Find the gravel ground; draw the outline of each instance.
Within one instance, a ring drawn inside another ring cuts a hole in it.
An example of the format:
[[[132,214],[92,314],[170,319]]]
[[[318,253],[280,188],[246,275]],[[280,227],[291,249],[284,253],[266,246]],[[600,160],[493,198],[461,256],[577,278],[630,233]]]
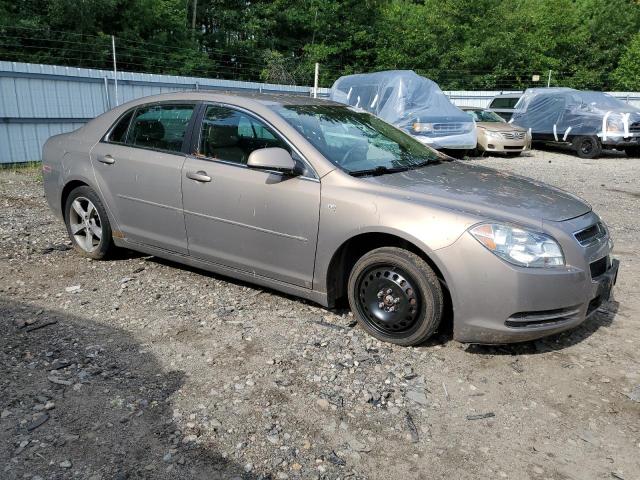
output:
[[[564,153],[535,151],[516,159],[484,158],[470,161],[534,177],[585,197],[610,225],[622,265],[614,298],[578,329],[544,340],[511,346],[487,347],[459,344],[444,333],[420,348],[403,348],[381,343],[364,334],[347,311],[329,311],[304,301],[129,251],[112,261],[98,262],[84,260],[70,250],[63,225],[47,210],[37,172],[0,170],[0,479],[249,478],[391,479],[395,478],[640,479],[640,364],[638,319],[640,315],[640,213],[640,159],[612,156],[597,160],[582,160]]]

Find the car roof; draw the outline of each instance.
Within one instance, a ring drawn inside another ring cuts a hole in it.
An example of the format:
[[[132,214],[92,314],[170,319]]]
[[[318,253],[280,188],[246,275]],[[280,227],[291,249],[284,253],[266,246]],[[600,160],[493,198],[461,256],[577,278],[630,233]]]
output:
[[[130,104],[154,103],[156,102],[185,100],[226,102],[235,103],[239,101],[246,100],[262,104],[267,106],[290,105],[344,105],[327,99],[315,98],[304,95],[283,94],[213,90],[210,91],[194,90],[193,91],[177,92],[143,97],[133,100]]]
[[[517,93],[499,94],[494,96],[493,98],[518,98],[522,96],[523,95],[522,91],[521,93]]]

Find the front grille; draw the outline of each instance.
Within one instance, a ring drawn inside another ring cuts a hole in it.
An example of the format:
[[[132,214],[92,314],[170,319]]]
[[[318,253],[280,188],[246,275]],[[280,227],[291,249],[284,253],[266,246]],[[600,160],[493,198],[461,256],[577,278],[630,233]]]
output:
[[[578,316],[580,311],[579,307],[572,307],[560,309],[531,312],[522,312],[512,315],[505,323],[506,326],[514,328],[535,327],[547,326],[564,323],[573,320]]]
[[[520,140],[525,138],[525,132],[502,132],[501,134],[505,139],[512,140]]]
[[[521,150],[525,147],[519,146],[513,146],[505,145],[503,148],[506,150]]]
[[[463,133],[464,131],[465,124],[461,123],[433,123],[433,131],[437,133],[448,134]]]
[[[600,222],[597,223],[577,232],[574,233],[574,236],[579,243],[583,246],[587,246],[600,240],[605,237],[606,237],[607,233],[604,225]]]
[[[637,133],[640,132],[640,120],[639,122],[635,122],[631,124],[630,123],[629,130],[631,132]]]
[[[590,263],[590,271],[592,279],[594,279],[600,276],[606,272],[610,268],[611,264],[609,256],[607,256],[600,259]]]

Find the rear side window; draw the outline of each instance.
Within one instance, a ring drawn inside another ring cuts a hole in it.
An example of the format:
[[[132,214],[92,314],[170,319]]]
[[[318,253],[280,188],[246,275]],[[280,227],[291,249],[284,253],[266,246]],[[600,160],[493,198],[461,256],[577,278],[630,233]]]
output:
[[[141,107],[137,109],[130,126],[127,144],[139,147],[172,152],[181,152],[186,131],[194,110],[194,105],[162,104]]]
[[[133,115],[133,111],[130,111],[122,117],[112,129],[108,136],[107,141],[117,143],[126,143],[126,137],[130,122]]]

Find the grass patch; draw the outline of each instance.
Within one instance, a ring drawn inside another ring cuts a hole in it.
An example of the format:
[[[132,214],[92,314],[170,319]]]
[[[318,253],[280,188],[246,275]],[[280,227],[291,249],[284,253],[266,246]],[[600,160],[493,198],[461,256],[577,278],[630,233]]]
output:
[[[0,164],[0,171],[7,171],[11,173],[18,173],[27,175],[34,176],[37,181],[41,182],[43,178],[42,171],[42,161],[28,161],[30,162],[12,163],[4,164]]]

